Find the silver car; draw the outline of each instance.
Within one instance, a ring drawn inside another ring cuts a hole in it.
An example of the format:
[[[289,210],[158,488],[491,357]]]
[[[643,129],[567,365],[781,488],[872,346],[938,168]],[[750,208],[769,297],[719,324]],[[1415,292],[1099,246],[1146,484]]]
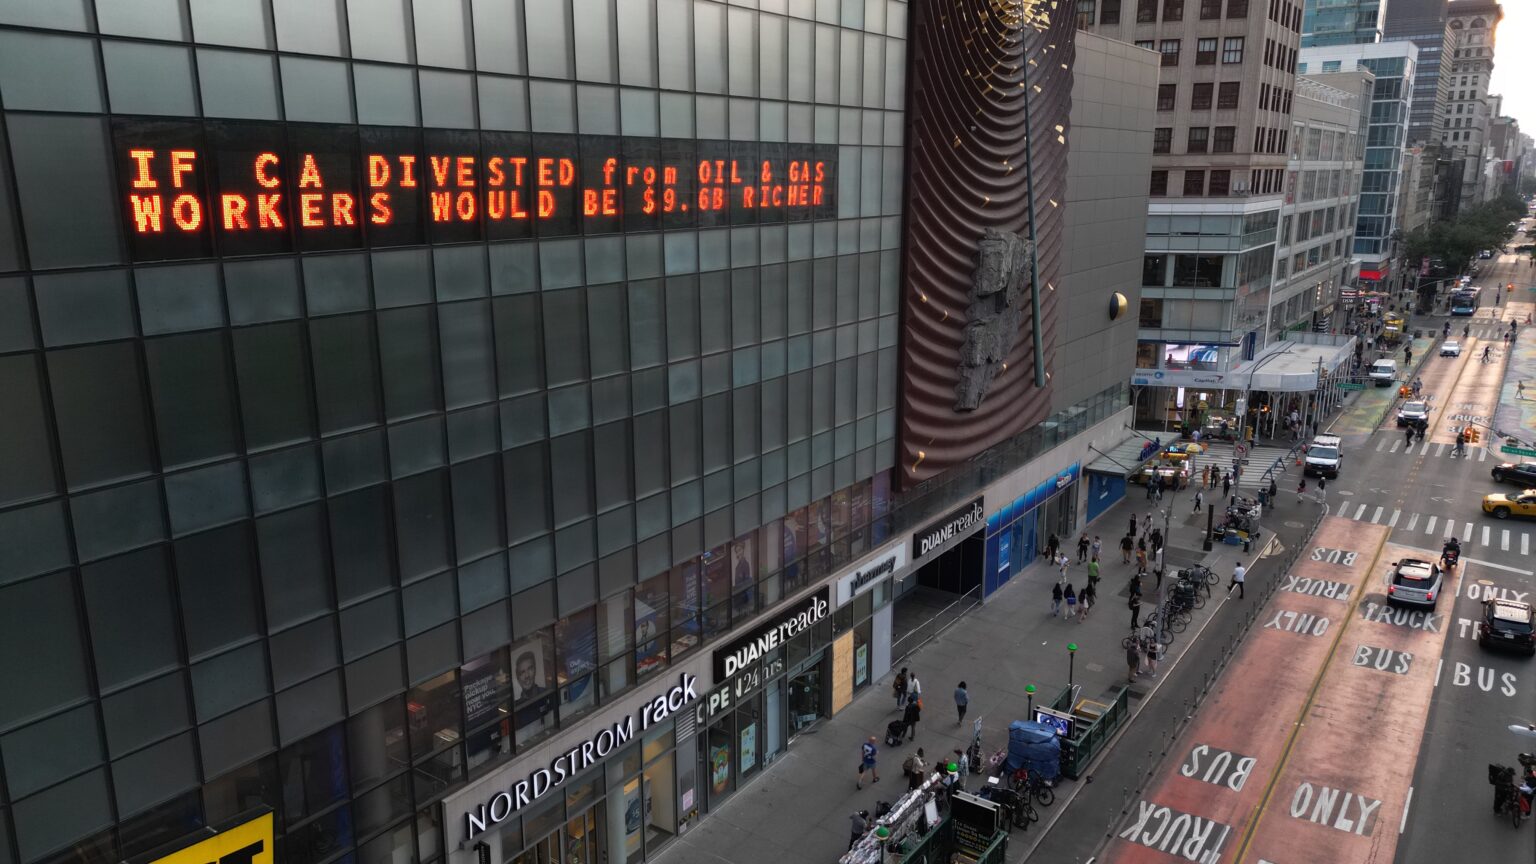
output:
[[[1456,340],[1447,340],[1441,343],[1439,354],[1442,357],[1460,357],[1462,349],[1460,342]]]
[[[1442,573],[1434,562],[1415,559],[1404,559],[1395,563],[1387,591],[1389,603],[1416,606],[1434,607],[1442,586]]]
[[[1419,425],[1427,422],[1430,409],[1428,403],[1422,400],[1412,400],[1404,403],[1397,413],[1397,425],[1401,427],[1411,425]]]

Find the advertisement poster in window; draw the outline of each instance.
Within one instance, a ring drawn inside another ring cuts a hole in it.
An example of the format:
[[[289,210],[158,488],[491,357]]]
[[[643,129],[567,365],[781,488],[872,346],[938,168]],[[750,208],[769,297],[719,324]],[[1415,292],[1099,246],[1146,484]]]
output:
[[[864,685],[868,679],[868,656],[869,648],[867,644],[860,644],[855,650],[855,687]]]
[[[751,608],[753,589],[756,582],[756,535],[749,533],[732,541],[730,558],[732,593],[739,607]]]
[[[731,757],[729,744],[723,745],[711,745],[710,750],[710,766],[711,786],[713,794],[717,796],[725,794],[728,790],[731,772]]]
[[[592,679],[591,674],[597,667],[597,638],[594,614],[589,611],[560,620],[555,627],[556,643],[560,649],[560,665],[558,671],[558,682],[563,689],[562,700],[566,705],[580,702],[588,693]]]
[[[757,723],[753,722],[741,729],[739,733],[740,772],[744,775],[752,769],[756,763]]]
[[[636,673],[642,678],[666,665],[667,623],[664,617],[667,602],[665,588],[650,592],[645,590],[648,584],[666,582],[664,575],[645,582],[637,589],[634,613],[635,617]]]
[[[541,631],[514,645],[511,651],[513,675],[513,696],[516,707],[515,716],[520,737],[529,731],[542,729],[553,722],[555,695],[551,680],[553,663],[547,631]]]

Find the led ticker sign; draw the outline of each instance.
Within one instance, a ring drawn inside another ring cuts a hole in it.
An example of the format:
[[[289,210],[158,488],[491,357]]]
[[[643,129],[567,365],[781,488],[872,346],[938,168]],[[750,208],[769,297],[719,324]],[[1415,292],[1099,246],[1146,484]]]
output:
[[[823,145],[314,125],[120,119],[113,122],[123,217],[135,261],[505,239],[801,221],[835,217],[836,146]]]

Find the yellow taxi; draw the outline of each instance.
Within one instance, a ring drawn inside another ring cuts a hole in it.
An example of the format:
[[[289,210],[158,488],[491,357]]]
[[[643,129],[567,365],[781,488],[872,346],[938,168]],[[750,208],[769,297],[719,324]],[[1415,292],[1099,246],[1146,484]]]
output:
[[[1482,500],[1482,510],[1498,519],[1504,519],[1514,516],[1536,517],[1536,489],[1527,489],[1515,495],[1497,494],[1486,494]]]

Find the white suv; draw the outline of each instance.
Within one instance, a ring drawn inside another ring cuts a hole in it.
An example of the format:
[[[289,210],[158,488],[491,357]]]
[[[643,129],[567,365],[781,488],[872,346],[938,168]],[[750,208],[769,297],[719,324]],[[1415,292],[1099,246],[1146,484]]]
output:
[[[1319,435],[1307,446],[1304,471],[1305,475],[1338,478],[1342,460],[1341,439],[1334,435]]]

